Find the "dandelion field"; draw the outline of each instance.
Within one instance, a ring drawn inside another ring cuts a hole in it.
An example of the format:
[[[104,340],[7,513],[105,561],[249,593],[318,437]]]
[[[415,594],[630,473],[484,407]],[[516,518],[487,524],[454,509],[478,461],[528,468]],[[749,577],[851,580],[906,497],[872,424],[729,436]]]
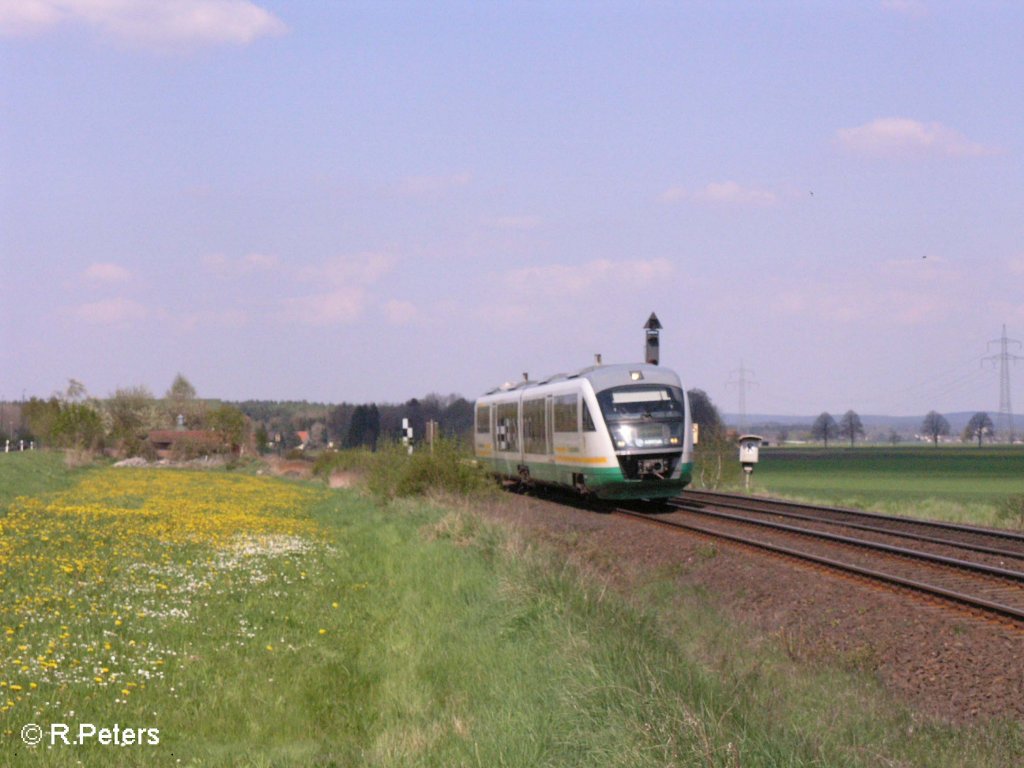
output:
[[[202,728],[204,688],[223,696],[239,683],[253,683],[247,676],[273,668],[267,657],[300,654],[325,641],[335,599],[325,590],[318,606],[297,606],[322,616],[291,617],[291,594],[304,582],[330,547],[308,509],[323,497],[323,490],[264,478],[221,473],[107,468],[85,474],[75,485],[55,493],[14,499],[0,519],[0,717],[5,747],[57,764],[73,764],[89,753],[103,764],[153,764],[154,748],[165,758],[182,738]],[[23,724],[55,722],[154,728],[161,732],[160,745],[126,745],[114,756],[105,746],[88,743],[72,750],[30,748],[18,742]],[[256,688],[254,706],[265,707],[267,691]],[[181,715],[192,710],[196,721],[181,723]]]

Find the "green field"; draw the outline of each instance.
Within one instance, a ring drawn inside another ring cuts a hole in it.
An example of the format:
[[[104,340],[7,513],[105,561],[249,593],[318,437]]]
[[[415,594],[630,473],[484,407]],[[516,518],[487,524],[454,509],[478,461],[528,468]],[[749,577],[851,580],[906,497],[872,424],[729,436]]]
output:
[[[889,697],[853,658],[829,666],[798,663],[781,644],[728,622],[702,591],[680,592],[671,576],[652,575],[634,595],[619,594],[583,576],[558,551],[489,520],[478,507],[511,502],[489,495],[429,501],[422,496],[395,498],[231,472],[97,468],[66,473],[52,456],[36,455],[0,467],[8,502],[0,514],[0,766],[666,766],[1003,766],[1017,765],[1024,749],[1019,723],[988,723],[964,730],[922,721]],[[20,735],[28,723],[52,725],[132,728],[144,741],[114,747],[91,736],[84,745],[25,746]]]
[[[825,503],[874,509],[887,512],[993,525],[1008,525],[996,515],[996,507],[1009,496],[1024,493],[1024,447],[923,447],[889,448],[870,447],[817,449],[799,448],[762,449],[753,480],[752,491]]]

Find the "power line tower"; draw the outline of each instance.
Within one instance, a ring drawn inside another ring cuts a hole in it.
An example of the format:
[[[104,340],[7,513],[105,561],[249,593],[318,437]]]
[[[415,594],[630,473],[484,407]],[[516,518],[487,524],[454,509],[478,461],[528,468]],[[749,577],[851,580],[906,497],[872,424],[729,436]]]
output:
[[[1024,358],[1009,352],[1010,345],[1021,350],[1021,342],[1007,337],[1005,324],[1003,324],[1001,338],[988,342],[989,349],[994,344],[998,344],[1000,352],[983,358],[983,362],[990,361],[994,364],[998,359],[1000,374],[1000,402],[996,428],[998,432],[1005,432],[1011,444],[1015,439],[1011,399],[1010,374],[1010,362],[1016,363]]]
[[[740,433],[744,433],[746,429],[746,391],[748,386],[757,386],[757,382],[748,377],[756,375],[754,371],[746,368],[741,360],[740,368],[730,371],[730,377],[736,375],[737,379],[733,381],[731,377],[725,386],[730,387],[735,386],[738,390],[739,422],[738,428]]]

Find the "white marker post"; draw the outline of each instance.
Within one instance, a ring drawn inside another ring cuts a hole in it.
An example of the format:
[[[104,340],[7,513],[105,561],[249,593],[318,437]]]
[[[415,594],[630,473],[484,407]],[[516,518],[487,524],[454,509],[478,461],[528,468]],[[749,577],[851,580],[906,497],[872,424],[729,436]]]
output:
[[[412,442],[413,434],[413,428],[410,426],[408,418],[403,418],[402,425],[403,436],[402,438],[403,444],[407,446],[408,454],[412,456],[413,450]]]

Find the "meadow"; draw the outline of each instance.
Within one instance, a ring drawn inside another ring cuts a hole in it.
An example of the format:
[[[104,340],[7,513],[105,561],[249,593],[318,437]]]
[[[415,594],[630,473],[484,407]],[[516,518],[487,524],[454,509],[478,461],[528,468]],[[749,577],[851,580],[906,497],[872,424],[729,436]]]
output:
[[[986,525],[1010,526],[1019,524],[1019,520],[1003,518],[998,511],[1001,503],[1010,496],[1024,494],[1024,448],[1017,446],[927,446],[910,447],[800,448],[762,448],[751,491],[822,503],[870,509],[883,512]]]
[[[680,594],[656,576],[635,596],[622,595],[584,577],[558,553],[480,515],[480,507],[511,502],[489,493],[443,497],[426,488],[407,496],[378,478],[379,493],[230,472],[98,467],[70,472],[43,453],[0,468],[8,500],[0,517],[0,764],[40,766],[744,766],[1012,766],[1024,752],[1018,723],[993,723],[966,730],[921,722],[855,669],[800,666],[783,649],[728,622],[702,593]],[[28,747],[21,738],[28,723],[40,726],[43,744]],[[63,744],[58,734],[85,738],[83,745]],[[404,476],[396,463],[383,476]]]

